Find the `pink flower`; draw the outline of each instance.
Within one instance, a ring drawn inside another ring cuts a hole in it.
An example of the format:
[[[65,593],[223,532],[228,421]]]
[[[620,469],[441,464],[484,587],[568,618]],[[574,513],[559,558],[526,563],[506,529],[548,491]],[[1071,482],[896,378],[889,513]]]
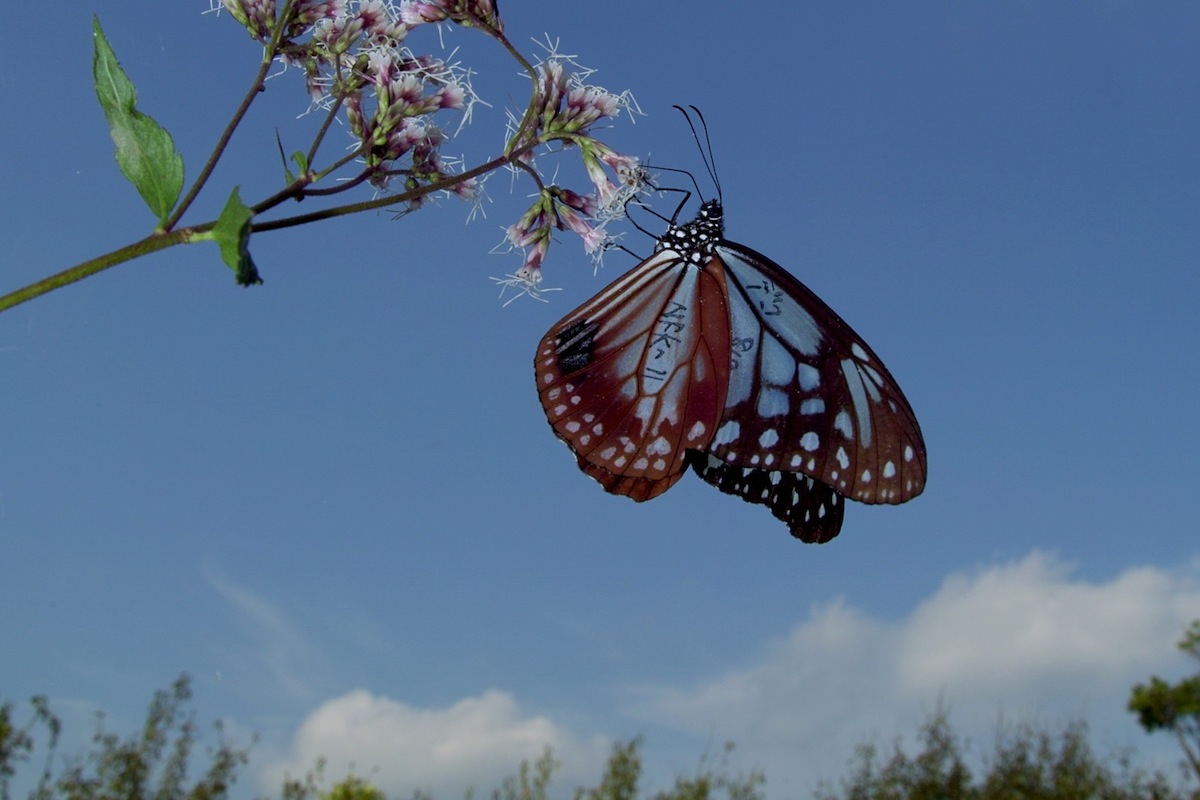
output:
[[[357,16],[364,30],[371,32],[390,21],[390,15],[382,0],[361,0],[357,12]]]
[[[335,18],[347,14],[347,0],[297,0],[295,5],[296,21],[303,25],[310,25],[320,20]]]
[[[391,84],[389,93],[393,102],[405,106],[412,106],[419,105],[424,106],[422,93],[425,87],[423,80],[418,76],[411,73],[404,73],[394,77]],[[424,113],[423,109],[415,113]]]
[[[276,5],[275,0],[222,0],[224,7],[230,12],[232,16],[246,28],[255,39],[265,42],[270,38],[276,16]]]
[[[465,200],[478,200],[481,196],[482,187],[479,181],[473,177],[459,182],[454,185],[451,190],[458,198]]]
[[[441,88],[437,95],[440,109],[463,109],[465,102],[465,90],[463,86],[459,84],[450,84]]]
[[[394,14],[383,0],[363,0],[360,4],[356,15],[362,29],[370,41],[377,44],[395,44],[403,40],[407,34],[409,26]]]
[[[535,242],[532,247],[528,250],[522,270],[527,271],[532,275],[536,275],[536,280],[530,280],[534,283],[541,283],[541,273],[540,268],[548,251],[550,243],[550,235],[546,235]]]
[[[583,241],[586,254],[591,254],[602,249],[609,237],[603,228],[591,225],[575,210],[567,206],[560,206],[558,210],[561,223],[566,228],[579,235]]]
[[[400,19],[405,24],[411,26],[442,21],[449,17],[449,13],[444,2],[419,2],[415,0],[407,0],[400,6]]]
[[[594,216],[598,207],[596,202],[596,198],[591,195],[581,195],[569,189],[558,188],[555,194],[559,201],[567,206],[578,211],[587,216]]]
[[[534,264],[526,263],[517,271],[516,276],[521,280],[535,287],[543,281],[544,277],[538,264]]]
[[[364,76],[368,82],[378,87],[386,87],[394,79],[397,68],[395,56],[391,51],[380,48],[371,51],[367,56],[367,64]]]

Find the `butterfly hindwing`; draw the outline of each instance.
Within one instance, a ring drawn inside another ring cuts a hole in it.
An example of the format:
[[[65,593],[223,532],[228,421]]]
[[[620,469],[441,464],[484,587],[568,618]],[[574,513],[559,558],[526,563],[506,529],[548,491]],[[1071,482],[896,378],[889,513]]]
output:
[[[807,287],[769,259],[739,244],[723,241],[714,250],[726,270],[729,299],[732,357],[728,394],[720,426],[709,451],[728,464],[759,469],[804,472],[849,498],[868,503],[900,503],[922,492],[925,479],[925,448],[914,413],[892,376],[860,336]]]
[[[844,498],[832,488],[802,473],[777,470],[756,469],[728,464],[710,453],[691,452],[688,457],[694,471],[704,480],[723,492],[741,497],[748,502],[766,505],[774,516],[784,522],[793,536],[807,543],[824,543],[836,537],[840,531],[844,514]]]

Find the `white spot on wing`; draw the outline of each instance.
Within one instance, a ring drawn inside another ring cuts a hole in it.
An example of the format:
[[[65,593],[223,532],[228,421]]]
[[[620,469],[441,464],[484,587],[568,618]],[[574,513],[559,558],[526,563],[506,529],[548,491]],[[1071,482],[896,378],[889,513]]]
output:
[[[853,427],[848,412],[843,408],[837,415],[834,421],[834,428],[843,434],[846,439],[853,439]]]
[[[800,406],[799,413],[803,415],[813,415],[825,412],[825,403],[823,398],[817,397],[804,400]]]
[[[779,341],[772,337],[766,337],[763,341],[760,358],[761,366],[760,377],[765,383],[777,386],[785,386],[790,383],[794,374],[796,364],[791,355]]]
[[[875,387],[881,387],[883,384],[882,376],[873,368],[866,365],[860,365],[859,369],[867,375]],[[872,390],[872,386],[868,385],[867,389],[877,401],[879,394]]]
[[[671,451],[671,443],[664,437],[661,436],[656,439],[646,448],[646,452],[651,455],[668,455]]]
[[[649,422],[654,413],[657,402],[655,397],[643,397],[638,403],[634,410],[634,416],[638,418],[643,424],[643,429]]]
[[[841,363],[842,370],[852,399],[861,439],[861,446],[865,448],[871,446],[872,429],[869,403],[867,397],[867,388],[864,384],[861,374],[853,361],[845,358]],[[876,390],[871,386],[872,394],[878,397]]]
[[[713,444],[718,445],[727,444],[737,440],[740,434],[740,423],[735,420],[730,420],[721,425],[714,438]]]
[[[814,452],[820,447],[820,438],[816,432],[810,431],[801,436],[799,443],[802,448],[809,452]]]
[[[759,445],[764,448],[770,448],[779,442],[779,435],[773,427],[764,431],[759,438]]]
[[[802,363],[797,364],[797,381],[800,388],[806,391],[811,391],[817,388],[820,384],[820,373],[816,368],[808,364]]]
[[[788,395],[782,390],[765,385],[759,392],[756,410],[761,417],[771,417],[784,416],[789,413],[790,403]]]
[[[696,421],[688,431],[687,438],[690,443],[698,440],[706,434],[706,425],[701,421]]]

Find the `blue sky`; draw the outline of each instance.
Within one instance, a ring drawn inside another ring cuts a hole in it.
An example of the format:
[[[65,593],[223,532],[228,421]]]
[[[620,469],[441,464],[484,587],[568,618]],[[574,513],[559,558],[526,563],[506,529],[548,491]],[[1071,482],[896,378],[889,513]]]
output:
[[[266,285],[240,290],[212,246],[176,247],[0,315],[0,691],[9,699],[47,693],[83,741],[98,708],[118,727],[136,725],[152,692],[185,671],[193,675],[199,719],[224,718],[237,736],[261,735],[243,791],[266,791],[325,754],[335,775],[349,760],[397,795],[422,785],[450,798],[471,782],[486,788],[549,742],[564,759],[560,790],[596,778],[610,742],[644,733],[650,788],[692,769],[704,748],[734,738],[737,768],[764,768],[770,798],[793,797],[840,773],[856,742],[908,733],[940,701],[974,740],[986,744],[998,716],[1055,723],[1083,713],[1102,749],[1131,743],[1171,765],[1171,742],[1146,739],[1123,708],[1133,681],[1187,671],[1173,644],[1200,606],[1196,511],[1200,229],[1200,8],[1189,2],[790,4],[786,12],[697,14],[692,4],[615,1],[599,5],[505,2],[508,35],[532,54],[548,33],[613,91],[632,90],[647,116],[619,122],[604,138],[620,151],[699,171],[695,147],[671,103],[697,104],[708,116],[732,238],[776,259],[814,289],[868,340],[900,382],[923,424],[931,464],[926,494],[902,507],[849,506],[842,535],[829,545],[803,546],[768,514],[689,478],[647,505],[610,496],[581,474],[545,422],[531,379],[534,347],[549,326],[634,262],[616,253],[596,277],[578,241],[563,236],[544,267],[553,302],[500,304],[490,279],[519,267],[519,256],[490,253],[527,202],[529,187],[498,174],[487,185],[486,220],[450,199],[398,221],[373,213],[254,238],[252,248]],[[90,83],[91,3],[57,3],[52,51],[9,62],[0,79],[0,273],[5,291],[144,236],[153,220],[118,172]],[[259,53],[230,19],[201,14],[206,2],[104,4],[100,18],[147,111],[172,132],[193,177],[252,76]],[[275,190],[274,130],[301,147],[306,98],[294,73],[272,80],[192,220],[214,217],[233,184],[251,201]],[[488,104],[448,150],[480,161],[500,147],[504,110],[524,104],[528,85],[483,35],[446,31]],[[441,52],[433,28],[410,44]]]

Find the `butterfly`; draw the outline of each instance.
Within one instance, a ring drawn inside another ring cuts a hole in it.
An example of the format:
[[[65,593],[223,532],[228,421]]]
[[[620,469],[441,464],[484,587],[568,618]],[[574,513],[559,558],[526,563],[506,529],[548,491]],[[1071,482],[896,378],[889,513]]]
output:
[[[704,202],[691,222],[670,224],[647,258],[554,325],[541,340],[534,361],[539,400],[555,433],[572,449],[580,468],[610,492],[645,502],[673,486],[688,468],[721,491],[767,507],[800,541],[825,543],[840,533],[846,498],[869,504],[906,502],[924,491],[927,465],[925,445],[915,414],[889,371],[862,338],[811,290],[772,260],[749,247],[724,239],[724,217],[718,184],[718,198]]]

